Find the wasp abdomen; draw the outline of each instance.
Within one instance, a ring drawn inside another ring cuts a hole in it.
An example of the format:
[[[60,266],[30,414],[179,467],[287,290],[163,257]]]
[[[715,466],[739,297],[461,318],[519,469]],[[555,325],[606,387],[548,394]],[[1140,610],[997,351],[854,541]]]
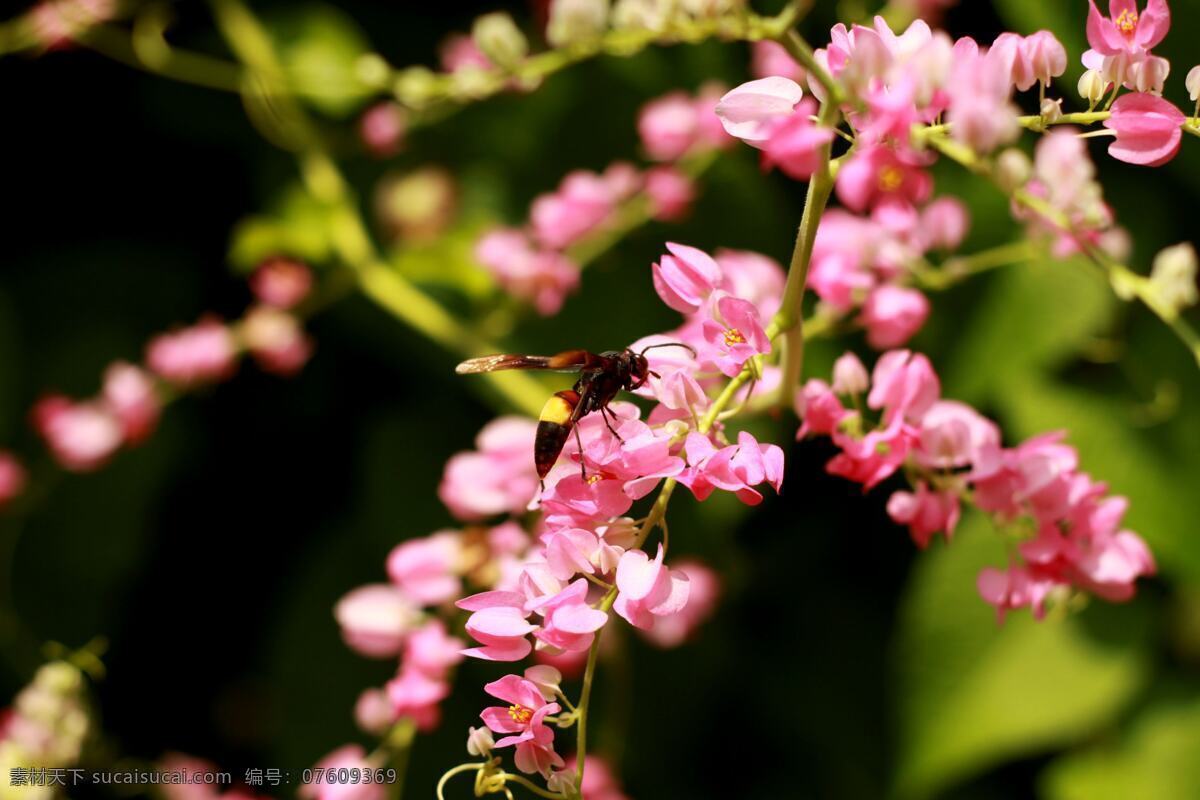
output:
[[[539,417],[535,440],[535,466],[540,479],[545,477],[558,459],[573,426],[573,415],[581,397],[576,391],[566,390],[557,393],[548,399]]]

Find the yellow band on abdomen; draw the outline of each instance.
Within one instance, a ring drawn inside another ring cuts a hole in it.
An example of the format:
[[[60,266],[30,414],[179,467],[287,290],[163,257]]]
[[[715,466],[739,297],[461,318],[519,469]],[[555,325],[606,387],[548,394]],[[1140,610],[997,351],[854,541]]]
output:
[[[573,406],[561,397],[554,395],[548,399],[543,408],[539,417],[540,421],[553,423],[561,425],[567,424],[570,419],[573,412]]]

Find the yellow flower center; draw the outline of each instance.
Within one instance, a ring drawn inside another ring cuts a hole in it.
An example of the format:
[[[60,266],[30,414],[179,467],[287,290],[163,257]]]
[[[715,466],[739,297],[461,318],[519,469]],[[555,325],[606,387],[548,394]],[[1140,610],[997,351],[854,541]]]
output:
[[[1114,23],[1119,30],[1126,35],[1132,34],[1135,30],[1137,26],[1138,18],[1137,12],[1126,9],[1122,11],[1114,21]]]
[[[511,719],[519,724],[525,724],[529,722],[533,714],[532,710],[518,704],[509,705],[508,712]]]
[[[728,328],[724,333],[723,339],[726,347],[731,347],[738,344],[742,344],[746,342],[745,336],[743,334],[738,328]]]
[[[899,189],[903,183],[904,176],[901,170],[894,166],[885,166],[880,170],[878,178],[879,189],[884,192],[893,192]]]
[[[597,473],[593,473],[587,476],[586,481],[589,485],[594,485],[602,480],[602,476]]]

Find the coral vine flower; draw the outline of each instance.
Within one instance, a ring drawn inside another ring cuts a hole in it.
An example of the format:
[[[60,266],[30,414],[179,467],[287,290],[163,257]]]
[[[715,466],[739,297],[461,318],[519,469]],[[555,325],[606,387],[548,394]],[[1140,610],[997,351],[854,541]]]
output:
[[[721,581],[716,572],[704,564],[697,561],[677,562],[674,573],[681,573],[687,578],[688,592],[687,604],[675,614],[654,616],[651,627],[642,631],[645,638],[657,647],[670,648],[683,644],[714,613],[721,591]]]
[[[149,368],[170,382],[187,386],[203,382],[228,378],[236,367],[237,345],[228,327],[216,320],[207,319],[187,328],[157,336],[148,343],[146,354],[146,362]]]
[[[777,167],[788,176],[798,180],[808,180],[820,164],[819,151],[832,140],[836,133],[830,128],[817,126],[811,118],[817,111],[816,102],[805,98],[792,114],[769,125],[767,138],[761,142],[750,142],[763,149],[762,163],[765,168]]]
[[[543,723],[544,718],[561,710],[558,703],[545,701],[536,684],[517,675],[507,675],[484,686],[487,693],[509,704],[507,707],[495,706],[486,708],[480,715],[487,727],[496,733],[510,734],[494,742],[496,749],[516,745],[515,762],[519,770],[528,773],[539,772],[548,778],[551,767],[562,767],[565,763],[553,750],[554,732]]]
[[[457,534],[452,531],[444,531],[422,538],[403,542],[390,552],[387,559],[387,569],[390,579],[411,598],[422,605],[434,605],[452,600],[459,596],[462,584],[455,573],[460,556],[460,544]]]
[[[887,510],[890,517],[899,524],[907,525],[914,542],[922,549],[927,547],[934,533],[944,532],[947,538],[951,537],[960,515],[959,496],[952,491],[931,491],[923,481],[918,483],[916,493],[897,491],[888,499]]]
[[[715,488],[733,492],[747,505],[757,505],[762,499],[762,494],[752,487],[767,481],[778,493],[782,482],[784,471],[784,457],[782,449],[775,445],[760,445],[750,433],[741,431],[736,444],[717,449],[708,437],[694,432],[688,435],[685,444],[688,467],[678,478],[679,482],[688,487],[699,500],[705,500]]]
[[[530,653],[532,646],[526,637],[536,629],[535,625],[527,621],[530,612],[524,609],[525,596],[518,592],[497,590],[477,594],[455,602],[458,608],[473,612],[465,624],[467,632],[483,646],[464,650],[465,655],[485,660],[500,661],[518,661]]]
[[[850,209],[861,213],[887,198],[902,198],[911,203],[921,203],[929,197],[933,187],[932,179],[926,171],[902,158],[895,150],[881,146],[871,146],[859,151],[839,170],[835,186],[838,198]]]
[[[891,285],[883,285],[870,292],[863,306],[861,321],[866,328],[868,342],[873,348],[882,349],[903,346],[923,326],[930,312],[930,303],[923,293],[915,289]]]
[[[1145,93],[1123,94],[1112,106],[1111,116],[1102,124],[1116,133],[1116,141],[1109,146],[1109,153],[1115,158],[1128,163],[1147,166],[1159,166],[1171,160],[1181,147],[1182,127],[1187,118],[1182,112],[1169,102],[1159,97]]]
[[[796,82],[784,77],[770,76],[742,84],[724,95],[716,107],[716,114],[721,120],[727,133],[757,147],[769,138],[775,123],[790,117],[803,95],[803,90]]]
[[[407,634],[416,624],[419,618],[419,611],[405,594],[391,584],[370,584],[356,588],[341,598],[335,606],[334,615],[342,631],[343,638],[349,647],[362,655],[379,658],[392,657],[399,654]]]
[[[693,313],[703,304],[722,279],[722,270],[713,258],[699,249],[681,244],[667,243],[669,254],[661,257],[658,263],[652,265],[653,285],[661,299],[671,308],[684,314]]]
[[[771,344],[760,322],[757,309],[748,301],[725,295],[717,301],[715,310],[717,319],[705,319],[702,324],[703,337],[711,349],[708,353],[722,373],[730,377],[738,375],[747,361],[757,355],[771,352]]]
[[[564,651],[585,651],[592,643],[595,633],[608,621],[608,615],[604,612],[587,605],[588,580],[580,578],[558,593],[527,604],[528,608],[543,615],[543,626],[534,633],[535,637],[546,644]]]
[[[1170,13],[1166,0],[1148,0],[1145,9],[1139,14],[1136,0],[1110,0],[1109,7],[1110,17],[1103,16],[1099,11],[1094,0],[1089,0],[1089,10],[1086,29],[1088,42],[1092,48],[1103,55],[1114,55],[1125,53],[1136,57],[1144,55],[1164,39],[1170,26]]]
[[[462,520],[473,521],[504,513],[521,514],[536,494],[538,483],[531,452],[537,423],[523,417],[507,416],[495,419],[481,430],[475,440],[476,450],[458,453],[447,462],[438,491],[439,498],[455,516]]]
[[[647,554],[640,550],[630,550],[623,555],[617,570],[616,581],[619,592],[613,610],[635,627],[646,629],[653,627],[655,617],[669,616],[680,612],[687,605],[689,593],[689,583],[687,575],[677,570],[671,570],[663,564],[664,552],[660,542],[655,560],[650,560]]]
[[[5,451],[0,451],[0,510],[23,492],[27,481],[27,474],[25,468],[15,456]]]

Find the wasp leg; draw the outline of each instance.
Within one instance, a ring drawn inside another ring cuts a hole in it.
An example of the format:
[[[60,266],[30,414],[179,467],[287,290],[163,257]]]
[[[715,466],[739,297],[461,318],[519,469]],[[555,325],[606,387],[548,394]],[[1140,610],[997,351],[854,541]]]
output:
[[[608,429],[621,444],[625,444],[622,438],[614,428],[610,421],[610,410],[605,406],[600,409],[602,417]]]
[[[586,482],[588,478],[584,461],[584,449],[582,443],[578,425],[574,425],[573,428],[579,451],[580,466],[582,479]]]

